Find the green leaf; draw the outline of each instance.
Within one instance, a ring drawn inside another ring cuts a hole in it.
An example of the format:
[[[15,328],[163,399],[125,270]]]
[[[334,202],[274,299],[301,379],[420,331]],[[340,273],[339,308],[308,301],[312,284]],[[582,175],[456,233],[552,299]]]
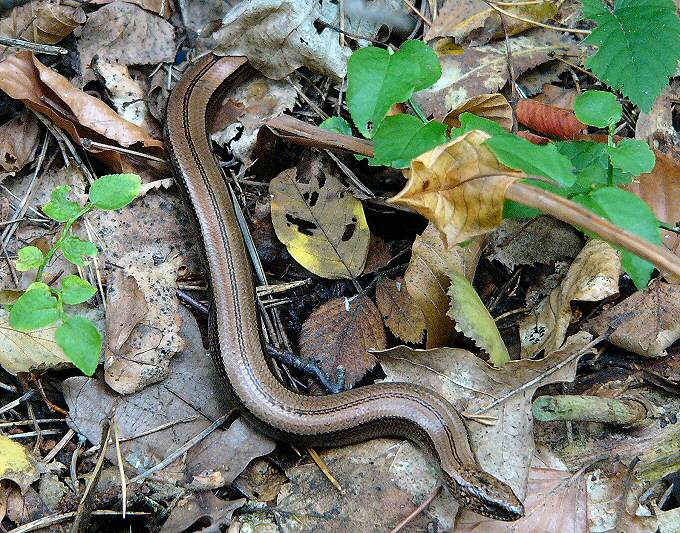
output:
[[[61,284],[62,292],[62,298],[65,304],[74,305],[87,301],[96,293],[96,289],[89,283],[76,275],[68,275],[63,280]]]
[[[626,139],[621,141],[614,146],[608,146],[607,148],[613,166],[629,173],[635,176],[652,171],[656,163],[656,156],[645,141],[631,139]]]
[[[459,119],[461,123],[460,131],[454,130],[451,133],[451,139],[473,130],[481,130],[493,136],[500,135],[509,135],[510,133],[500,125],[494,121],[486,118],[477,116],[469,112],[465,112],[460,115]]]
[[[39,268],[39,267],[44,259],[44,255],[40,249],[34,246],[28,246],[21,248],[18,252],[18,257],[15,264],[17,271],[26,271]]]
[[[71,188],[69,185],[63,185],[55,188],[51,194],[50,201],[42,207],[42,211],[49,217],[54,220],[60,222],[65,222],[78,215],[82,208],[77,202],[67,199]]]
[[[78,266],[86,266],[86,257],[96,257],[98,250],[95,244],[89,241],[84,240],[72,235],[69,235],[64,238],[59,247],[67,260]]]
[[[448,294],[451,300],[451,305],[447,315],[454,320],[456,329],[469,338],[474,340],[476,345],[490,355],[491,362],[497,367],[502,368],[510,359],[508,351],[501,337],[494,320],[473,287],[464,275],[454,271],[448,272],[451,282]]]
[[[609,92],[592,90],[584,93],[575,98],[574,111],[578,119],[585,124],[600,128],[605,128],[620,121],[622,117],[622,107],[615,95]]]
[[[419,119],[411,115],[400,114],[387,117],[385,119],[374,135],[375,159],[397,168],[408,167],[411,160],[441,144],[446,142],[446,135],[448,127],[444,124],[436,121],[432,121],[425,124]]]
[[[420,40],[407,40],[398,51],[392,54],[385,49],[374,47],[362,48],[353,53],[348,63],[347,82],[347,102],[354,124],[365,137],[370,138],[380,125],[389,109],[393,104],[407,101],[414,92],[427,88],[434,84],[441,76],[441,66],[435,51]]]
[[[560,153],[554,144],[536,145],[520,137],[506,133],[505,135],[494,136],[485,142],[492,150],[500,162],[509,167],[522,170],[530,175],[537,175],[550,178],[562,186],[569,187],[574,184],[576,176],[573,172],[573,167],[569,159]]]
[[[680,21],[676,13],[677,6],[673,0],[616,0],[613,13],[605,8],[602,0],[584,0],[584,16],[595,21],[598,25],[583,42],[598,47],[598,51],[586,61],[586,65],[600,79],[613,88],[620,91],[645,112],[649,112],[654,102],[667,84],[669,77],[677,70],[677,63],[680,58]]]
[[[52,295],[49,286],[43,283],[33,283],[29,288],[16,302],[12,307],[10,312],[9,321],[10,326],[20,331],[29,331],[46,327],[55,322],[60,316],[59,308],[57,298]]]
[[[89,193],[90,201],[98,208],[104,210],[114,210],[122,208],[132,202],[139,194],[141,187],[141,178],[136,174],[113,174],[103,176],[93,182],[90,188]]]
[[[578,200],[586,206],[615,224],[645,239],[654,244],[660,245],[662,241],[658,221],[650,206],[633,193],[614,187],[604,187],[594,191],[587,196],[587,201]],[[625,250],[620,250],[623,267],[633,280],[638,289],[642,289],[647,286],[655,267],[649,262]]]
[[[320,126],[322,128],[339,133],[345,135],[352,135],[352,131],[350,126],[348,122],[343,118],[338,116],[334,116],[328,118],[321,123]]]
[[[574,166],[577,173],[576,184],[570,188],[569,193],[586,193],[599,186],[608,185],[608,167],[609,157],[607,144],[584,141],[565,141],[556,143],[559,152],[568,157]],[[615,167],[614,172],[614,183],[618,185],[630,183],[634,179],[632,175]]]
[[[91,376],[95,371],[97,367],[102,346],[102,336],[94,324],[90,321],[82,317],[76,316],[72,316],[67,318],[63,324],[55,331],[55,338],[57,343],[73,363],[86,375]]]

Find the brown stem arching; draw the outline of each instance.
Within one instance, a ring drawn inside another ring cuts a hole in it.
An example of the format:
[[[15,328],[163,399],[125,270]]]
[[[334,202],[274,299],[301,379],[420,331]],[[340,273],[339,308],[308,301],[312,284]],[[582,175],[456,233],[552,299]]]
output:
[[[675,277],[680,277],[680,258],[662,246],[655,245],[640,237],[617,226],[574,202],[555,194],[520,181],[516,181],[506,190],[506,198],[539,210],[574,226],[585,229],[600,236],[603,240],[627,250],[652,263],[661,271],[672,273]]]

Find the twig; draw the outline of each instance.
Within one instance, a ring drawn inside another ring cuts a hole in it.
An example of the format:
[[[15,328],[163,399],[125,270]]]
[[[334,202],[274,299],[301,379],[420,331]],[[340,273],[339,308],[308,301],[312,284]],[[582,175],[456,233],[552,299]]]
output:
[[[116,455],[118,466],[121,485],[122,509],[124,519],[126,518],[127,508],[127,488],[126,477],[124,469],[124,462],[121,451],[118,430],[118,425],[115,416],[113,417],[112,423],[115,445],[116,451]]]
[[[409,523],[427,508],[430,504],[440,493],[442,489],[442,485],[438,485],[432,493],[428,497],[428,498],[403,520],[393,529],[389,533],[397,533],[400,531]]]
[[[36,391],[31,389],[20,397],[5,405],[0,408],[0,414],[8,411],[13,409],[25,401],[33,397]]]
[[[333,475],[325,462],[319,455],[314,448],[308,447],[307,450],[310,455],[314,461],[321,471],[330,482],[340,493],[344,495],[345,491],[337,480]]]
[[[319,361],[307,360],[303,360],[290,352],[276,347],[267,343],[267,351],[270,356],[279,361],[305,373],[312,375],[323,385],[326,390],[332,394],[336,394],[345,390],[345,370],[343,366],[338,366],[337,371],[337,381],[333,382],[331,378],[320,366]]]
[[[98,142],[84,137],[81,142],[83,148],[89,150],[93,148],[97,149],[108,150],[122,153],[139,157],[144,159],[164,163],[169,163],[168,160],[145,153],[125,148],[103,143]]]
[[[30,51],[36,53],[51,55],[68,55],[68,50],[62,47],[52,45],[40,44],[21,39],[0,36],[0,45],[4,45],[10,47],[18,48]]]
[[[52,461],[61,450],[71,439],[76,433],[73,429],[69,429],[59,442],[55,445],[45,457],[42,462],[47,464]]]
[[[12,529],[12,533],[28,533],[39,530],[44,529],[56,524],[67,521],[75,517],[77,513],[75,512],[68,512],[68,513],[49,515],[23,525],[16,528]],[[122,512],[107,510],[96,510],[91,512],[91,516],[119,516]],[[147,516],[152,513],[147,512],[127,512],[128,516]]]
[[[482,0],[493,9],[498,12],[509,17],[543,28],[561,32],[585,35],[590,35],[590,30],[585,30],[573,28],[565,28],[546,24],[514,14],[501,8],[496,4],[489,0]]]
[[[403,0],[403,3],[419,17],[423,22],[429,26],[432,26],[432,21],[427,18],[423,13],[407,0]]]

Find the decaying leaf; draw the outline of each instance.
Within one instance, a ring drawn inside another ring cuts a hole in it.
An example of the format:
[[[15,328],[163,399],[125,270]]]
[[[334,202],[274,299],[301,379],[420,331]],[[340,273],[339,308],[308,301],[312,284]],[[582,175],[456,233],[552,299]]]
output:
[[[183,348],[184,344],[178,333],[180,327],[179,304],[176,295],[176,277],[181,260],[177,258],[156,265],[152,251],[132,251],[119,259],[119,265],[124,269],[125,275],[114,277],[110,282],[115,285],[109,292],[109,306],[129,305],[130,317],[114,316],[106,325],[111,328],[112,339],[106,343],[105,366],[105,380],[110,387],[122,394],[130,394],[166,378],[171,358]],[[141,313],[144,309],[139,293],[140,288],[146,301],[146,313],[142,318]],[[128,275],[134,277],[136,285],[127,280]]]
[[[220,44],[216,52],[224,55],[247,56],[253,66],[269,78],[282,79],[303,65],[311,70],[342,80],[346,71],[346,58],[333,31],[328,27],[319,34],[313,24],[319,16],[318,3],[301,0],[255,0],[240,3],[225,15],[221,27],[211,36]]]
[[[635,138],[643,140],[647,142],[653,147],[665,152],[672,150],[676,150],[680,144],[680,136],[673,126],[673,107],[674,103],[680,101],[680,81],[675,78],[657,99],[649,113],[640,112],[635,127]]]
[[[303,324],[300,340],[300,351],[302,356],[311,360],[320,360],[322,369],[333,379],[337,379],[337,367],[344,366],[346,373],[345,382],[347,387],[351,387],[375,366],[376,358],[367,350],[380,350],[387,346],[382,316],[370,298],[364,294],[351,299],[345,298],[335,298],[316,308]]]
[[[91,13],[81,31],[78,41],[78,47],[83,84],[93,79],[92,60],[97,55],[99,59],[126,65],[146,65],[162,63],[173,63],[175,56],[174,28],[170,23],[132,3],[114,1]],[[129,43],[135,43],[132,47]]]
[[[363,273],[368,274],[375,273],[387,266],[392,258],[392,255],[389,248],[383,239],[373,234],[371,234],[365,267]]]
[[[426,34],[424,39],[429,40],[439,37],[453,37],[459,44],[470,40],[479,45],[484,44],[493,39],[501,39],[505,34],[498,12],[492,9],[481,0],[449,0],[444,3]],[[503,9],[520,17],[539,22],[544,22],[555,16],[562,1],[556,3],[551,0],[545,0],[535,3],[521,3],[515,7],[505,4]],[[511,17],[505,16],[505,25],[508,35],[512,36],[535,26],[534,25]]]
[[[609,342],[625,350],[649,357],[665,355],[665,350],[680,338],[680,285],[664,283],[660,281],[652,284],[643,291],[636,292],[617,305],[606,310],[586,324],[586,329],[595,335],[603,334],[618,319],[630,314],[614,331],[608,339]]]
[[[37,147],[40,130],[38,125],[38,121],[33,114],[29,112],[25,112],[4,123],[0,128],[0,171],[19,171],[28,163],[33,159]]]
[[[527,493],[527,479],[534,446],[531,406],[532,397],[538,387],[557,382],[573,380],[581,353],[592,337],[583,331],[568,339],[563,348],[540,360],[509,361],[503,369],[495,369],[467,350],[451,348],[440,348],[432,350],[420,350],[399,346],[377,354],[388,381],[416,383],[423,385],[441,394],[469,418],[468,428],[471,436],[471,442],[482,467],[488,472],[510,484],[519,498],[523,500]],[[498,421],[494,426],[474,422],[476,416],[493,417]]]
[[[461,126],[459,118],[462,113],[468,112],[481,117],[490,119],[499,124],[510,132],[513,126],[513,116],[512,107],[504,96],[498,93],[475,96],[467,100],[455,109],[451,111],[443,118],[443,122],[453,128],[457,128]]]
[[[132,275],[126,274],[122,269],[117,269],[109,274],[107,281],[107,299],[108,309],[106,315],[106,354],[113,354],[120,350],[134,329],[146,316],[148,312],[148,305],[136,279]]]
[[[492,152],[484,143],[491,136],[475,129],[414,159],[407,174],[408,181],[404,188],[388,202],[408,207],[418,212],[434,223],[446,237],[447,244],[451,246],[495,229],[501,223],[506,189],[517,179],[525,175],[501,164]]]
[[[351,279],[361,274],[365,263],[370,238],[370,234],[361,202],[354,197],[333,174],[317,173],[304,182],[296,178],[297,170],[293,168],[280,173],[270,184],[272,221],[278,238],[286,245],[291,255],[304,267],[317,275],[331,279],[344,278]]]
[[[501,368],[511,359],[504,342],[492,317],[472,285],[463,274],[453,271],[448,271],[451,282],[448,292],[451,301],[451,305],[447,314],[455,321],[455,329],[474,341],[476,345],[488,354],[491,362],[495,366]]]
[[[20,444],[3,435],[0,435],[0,481],[9,480],[19,485],[22,492],[26,492],[30,485],[39,478],[39,474],[36,461],[27,450]]]
[[[515,108],[516,116],[519,123],[541,134],[564,139],[575,139],[586,131],[587,127],[577,119],[573,109],[565,109],[552,105],[546,104],[536,100],[524,99],[520,99]]]
[[[433,87],[415,94],[414,99],[427,115],[432,115],[437,119],[441,119],[468,99],[479,94],[496,92],[506,84],[508,77],[506,48],[504,40],[487,45],[473,48],[466,48],[463,54],[445,54],[440,56],[442,67],[442,76]],[[575,41],[563,33],[546,30],[533,30],[523,35],[511,39],[513,68],[516,76],[550,59],[551,54],[568,50],[575,46]]]
[[[431,348],[447,345],[454,331],[454,324],[447,314],[451,302],[447,293],[450,282],[448,272],[453,271],[460,272],[470,280],[473,278],[484,242],[478,239],[464,247],[457,246],[447,247],[440,232],[433,224],[429,224],[422,234],[417,236],[412,247],[412,256],[404,276],[407,291],[423,312],[425,319],[427,336],[426,347]]]
[[[620,262],[618,254],[609,244],[599,240],[592,240],[587,243],[573,262],[560,286],[554,289],[549,296],[540,302],[529,316],[521,320],[519,331],[522,357],[531,357],[544,349],[548,354],[560,347],[563,342],[572,317],[571,301],[599,301],[618,292],[618,282],[620,270]]]
[[[0,89],[11,97],[22,101],[30,108],[46,115],[80,144],[82,137],[97,139],[105,138],[126,147],[138,143],[143,146],[159,149],[163,147],[162,141],[152,138],[144,130],[122,118],[102,101],[76,88],[64,77],[41,63],[28,52],[20,52],[0,62]]]
[[[70,412],[69,424],[94,444],[99,444],[101,437],[101,423],[110,416],[111,410],[115,406],[122,455],[131,466],[141,472],[155,465],[226,413],[232,408],[225,401],[223,384],[203,346],[202,337],[195,319],[188,310],[181,308],[182,320],[181,334],[186,342],[186,348],[171,360],[167,378],[161,383],[152,385],[130,395],[122,396],[112,391],[103,381],[82,377],[69,378],[63,382],[64,396]],[[156,478],[171,482],[191,483],[197,489],[206,490],[230,484],[253,458],[268,454],[275,448],[274,442],[251,429],[239,418],[225,430],[219,428],[168,466],[155,474]],[[106,456],[116,463],[115,446],[110,446]],[[159,426],[167,426],[159,431]]]
[[[161,529],[159,533],[182,533],[188,530],[193,530],[192,527],[210,528],[209,530],[217,531],[222,527],[230,524],[233,512],[244,505],[245,499],[227,501],[217,498],[210,490],[191,494],[179,500]]]
[[[173,9],[173,4],[164,0],[133,0],[129,3],[135,4],[152,13],[156,14],[165,18],[169,18]],[[93,4],[107,4],[117,0],[93,0]],[[210,11],[209,6],[203,6],[206,11]]]
[[[390,330],[397,338],[410,343],[421,343],[425,330],[425,316],[414,299],[410,295],[406,289],[403,279],[393,280],[386,278],[381,278],[377,284],[375,291],[376,302],[386,324]]]

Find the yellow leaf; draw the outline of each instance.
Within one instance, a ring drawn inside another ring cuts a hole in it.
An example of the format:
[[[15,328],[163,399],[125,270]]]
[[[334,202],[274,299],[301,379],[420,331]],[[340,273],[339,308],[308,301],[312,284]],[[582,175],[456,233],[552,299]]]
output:
[[[497,123],[509,131],[513,128],[513,120],[512,107],[504,96],[498,93],[494,93],[475,96],[467,100],[455,109],[448,113],[443,120],[444,123],[452,127],[456,128],[461,126],[459,118],[462,113],[468,112],[478,116],[490,119]]]
[[[489,148],[483,144],[490,136],[482,131],[474,130],[413,160],[407,173],[408,181],[404,189],[388,201],[415,210],[433,222],[444,235],[449,247],[495,229],[501,223],[506,189],[517,179],[525,175],[500,164]]]
[[[39,478],[36,461],[30,456],[28,452],[23,446],[0,434],[0,481],[7,479],[17,483],[23,492],[27,490],[30,484]]]
[[[269,190],[273,197],[271,204],[272,222],[278,238],[283,242],[294,259],[308,270],[322,277],[332,279],[349,279],[357,277],[363,270],[369,246],[370,234],[361,202],[350,193],[335,176],[326,173],[316,174],[309,181],[296,180],[297,170],[293,168],[284,171],[271,181]]]

